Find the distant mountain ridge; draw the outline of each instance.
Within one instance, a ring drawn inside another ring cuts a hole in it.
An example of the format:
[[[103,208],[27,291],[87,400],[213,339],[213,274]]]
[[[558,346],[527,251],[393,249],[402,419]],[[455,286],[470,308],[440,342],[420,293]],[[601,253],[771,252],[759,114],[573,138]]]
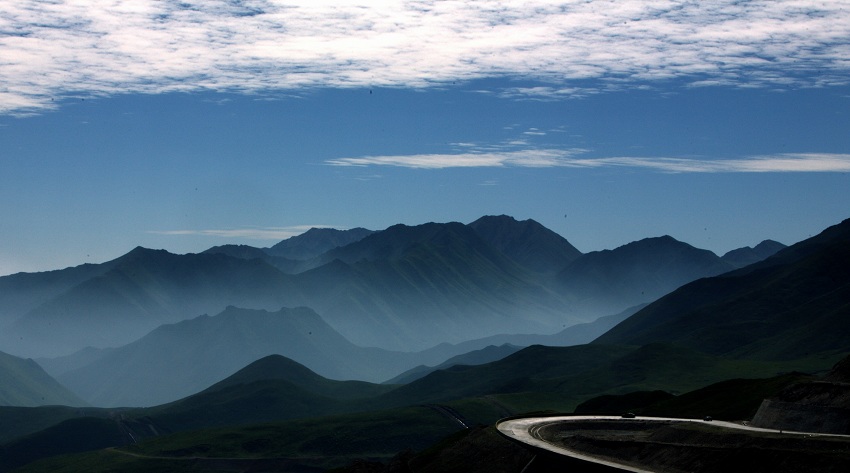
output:
[[[662,236],[633,242],[614,249],[587,253],[576,259],[557,275],[562,290],[575,294],[580,298],[576,303],[580,308],[606,314],[618,312],[622,308],[652,301],[686,283],[702,277],[717,275],[737,268],[708,250],[701,250],[668,236]]]
[[[734,250],[728,252],[722,256],[722,260],[740,268],[761,261],[773,255],[787,246],[783,244],[772,240],[764,240],[754,248],[748,247],[741,248]]]
[[[340,230],[329,228],[312,228],[300,235],[282,241],[264,251],[273,256],[278,256],[294,260],[309,260],[335,248],[345,246],[358,241],[375,232],[364,228],[359,227],[354,229]]]
[[[11,325],[9,333],[18,336],[7,341],[9,345],[28,354],[53,356],[65,354],[87,346],[99,347],[124,344],[134,340],[163,323],[170,323],[208,312],[216,312],[230,303],[252,308],[280,308],[285,300],[280,295],[288,285],[288,277],[261,259],[246,260],[221,254],[199,254],[177,255],[161,250],[151,250],[140,247],[110,263],[111,269],[80,283],[31,310]]]

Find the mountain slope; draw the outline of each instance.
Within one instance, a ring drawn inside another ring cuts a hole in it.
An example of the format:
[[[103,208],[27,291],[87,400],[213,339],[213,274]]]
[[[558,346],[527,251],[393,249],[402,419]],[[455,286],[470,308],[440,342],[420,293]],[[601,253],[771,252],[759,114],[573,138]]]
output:
[[[230,308],[215,316],[205,316],[160,327],[135,342],[111,351],[86,366],[59,376],[67,386],[94,405],[105,407],[126,406],[149,406],[172,401],[195,393],[223,379],[256,360],[272,354],[284,355],[329,378],[383,380],[416,364],[411,355],[357,347],[328,326],[315,312],[307,308],[283,309],[276,312]]]
[[[605,314],[616,313],[625,308],[652,301],[688,282],[704,277],[717,275],[736,268],[723,261],[712,252],[699,249],[668,236],[644,239],[610,250],[587,253],[578,258],[558,274],[558,280],[563,290],[577,296],[577,307],[596,313]]]
[[[45,301],[62,293],[86,280],[99,276],[109,270],[117,261],[113,260],[102,264],[84,264],[59,270],[35,273],[21,273],[0,277],[0,327],[13,322]]]
[[[85,403],[52,378],[31,359],[23,359],[0,352],[0,406],[27,406],[58,405],[81,406]]]
[[[594,343],[644,344],[657,341],[680,343],[707,353],[765,359],[790,359],[826,352],[850,352],[850,220],[846,220],[814,237],[787,248],[761,262],[721,276],[695,281],[658,300],[597,339]]]
[[[553,273],[562,269],[568,264],[580,256],[581,252],[561,236],[533,220],[518,221],[508,216],[484,216],[469,225],[482,239],[518,264],[533,271],[545,273]]]

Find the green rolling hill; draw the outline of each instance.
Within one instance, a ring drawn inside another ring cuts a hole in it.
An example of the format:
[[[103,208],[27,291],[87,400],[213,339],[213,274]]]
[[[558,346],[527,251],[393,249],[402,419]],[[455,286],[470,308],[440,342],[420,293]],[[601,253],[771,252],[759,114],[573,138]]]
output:
[[[0,406],[31,406],[54,405],[83,406],[87,404],[50,376],[34,361],[30,359],[24,359],[0,352]]]

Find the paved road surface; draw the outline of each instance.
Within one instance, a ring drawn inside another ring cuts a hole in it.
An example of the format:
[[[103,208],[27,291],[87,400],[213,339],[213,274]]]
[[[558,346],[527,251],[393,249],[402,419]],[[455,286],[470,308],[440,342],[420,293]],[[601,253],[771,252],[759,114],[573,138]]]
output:
[[[637,421],[659,423],[704,423],[708,421],[693,419],[646,417],[624,418],[618,416],[560,416],[556,417],[534,417],[505,420],[497,424],[498,431],[503,435],[513,440],[547,451],[568,457],[616,469],[621,471],[638,472],[648,472],[652,471],[621,464],[584,454],[578,451],[568,449],[547,441],[540,433],[541,428],[548,425],[573,422],[585,422],[594,420],[632,422]],[[780,433],[795,436],[850,437],[845,435],[784,431],[760,428],[734,423],[722,421],[710,421],[713,426],[753,432]]]

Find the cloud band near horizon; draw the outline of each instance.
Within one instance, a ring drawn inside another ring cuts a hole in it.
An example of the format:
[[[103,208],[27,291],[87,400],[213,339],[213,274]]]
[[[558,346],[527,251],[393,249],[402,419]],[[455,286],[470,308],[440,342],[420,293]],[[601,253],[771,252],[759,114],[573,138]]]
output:
[[[475,153],[399,155],[393,156],[370,156],[329,160],[324,163],[333,166],[365,167],[370,166],[388,166],[421,169],[435,169],[477,167],[526,167],[547,168],[551,167],[582,168],[621,167],[640,168],[669,173],[748,173],[771,172],[850,172],[850,154],[812,153],[792,153],[755,156],[736,159],[707,159],[664,157],[623,157],[585,158],[577,157],[585,150],[565,150],[542,149],[535,150]]]
[[[221,237],[233,239],[238,238],[256,240],[284,240],[301,234],[313,228],[341,228],[327,225],[297,225],[299,226],[284,227],[262,228],[253,227],[230,229],[177,230],[147,231],[147,233],[160,235],[179,236],[183,235]]]
[[[786,86],[819,87],[848,83],[850,75],[850,1],[650,1],[531,1],[520,4],[502,1],[342,1],[204,0],[170,1],[0,0],[0,114],[24,115],[52,109],[69,97],[197,91],[269,93],[310,88],[393,87],[421,88],[461,81],[498,77],[522,78],[552,84],[539,87],[516,87],[499,92],[503,97],[549,99],[579,97],[609,89],[681,78],[692,86]],[[599,80],[594,86],[574,86],[576,80]]]

